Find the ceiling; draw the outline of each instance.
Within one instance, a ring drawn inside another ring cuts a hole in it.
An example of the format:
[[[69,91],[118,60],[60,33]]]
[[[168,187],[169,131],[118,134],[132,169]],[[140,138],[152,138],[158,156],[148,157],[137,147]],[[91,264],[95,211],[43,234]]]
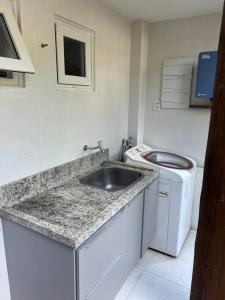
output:
[[[131,20],[142,19],[151,22],[155,22],[175,19],[188,17],[200,15],[204,15],[213,13],[222,12],[223,0],[100,0],[103,2],[110,5],[114,9]]]

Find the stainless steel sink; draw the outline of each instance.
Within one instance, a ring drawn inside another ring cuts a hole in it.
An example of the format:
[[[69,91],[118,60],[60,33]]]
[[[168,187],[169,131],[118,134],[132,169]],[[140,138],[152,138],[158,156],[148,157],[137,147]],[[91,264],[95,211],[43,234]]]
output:
[[[80,179],[80,183],[99,188],[104,190],[111,191],[116,191],[124,189],[131,186],[143,176],[140,172],[119,168],[113,167],[109,167],[111,168],[103,168],[96,171]]]

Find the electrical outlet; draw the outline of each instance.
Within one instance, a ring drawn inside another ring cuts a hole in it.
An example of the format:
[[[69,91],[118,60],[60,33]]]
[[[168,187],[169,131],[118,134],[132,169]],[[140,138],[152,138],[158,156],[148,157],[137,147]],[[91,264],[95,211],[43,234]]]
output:
[[[153,110],[155,111],[159,111],[161,108],[160,101],[158,100],[157,99],[154,103]]]

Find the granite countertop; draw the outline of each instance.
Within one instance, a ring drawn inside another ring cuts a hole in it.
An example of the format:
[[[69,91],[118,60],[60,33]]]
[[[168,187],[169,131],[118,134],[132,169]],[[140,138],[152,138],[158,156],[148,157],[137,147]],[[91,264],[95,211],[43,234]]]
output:
[[[107,167],[116,166],[122,168],[139,170],[144,176],[139,179],[134,185],[127,189],[114,192],[110,192],[89,186],[80,184],[79,179],[84,176],[100,168],[99,166],[88,170],[84,170],[84,172],[70,179],[57,187],[54,187],[35,196],[9,206],[3,206],[0,210],[0,216],[17,223],[25,227],[33,230],[64,244],[75,249],[83,243],[103,225],[114,215],[150,184],[158,177],[158,171],[149,170],[142,168],[131,167],[122,163],[108,162]]]

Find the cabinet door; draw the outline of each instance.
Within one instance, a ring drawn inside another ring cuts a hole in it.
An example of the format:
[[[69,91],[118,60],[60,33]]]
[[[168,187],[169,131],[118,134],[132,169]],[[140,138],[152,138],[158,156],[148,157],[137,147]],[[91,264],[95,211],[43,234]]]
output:
[[[76,264],[74,260],[74,253],[73,249],[62,244],[47,237],[8,220],[3,220],[3,224],[5,244],[7,260],[7,265],[9,277],[11,297],[12,300],[76,300],[76,277],[75,273]],[[0,277],[0,287],[2,282]],[[5,300],[5,298],[0,298],[1,300]]]
[[[143,208],[143,193],[142,193],[116,215],[84,244],[77,252],[78,268],[79,275],[78,284],[78,288],[79,300],[113,300],[126,279],[139,260],[141,255],[142,224]]]
[[[158,180],[155,180],[147,189],[146,187],[144,198],[144,211],[143,228],[142,249],[142,255],[145,255],[144,254],[150,246],[150,244],[156,232],[157,217],[158,197],[158,188],[159,188],[158,184]]]
[[[125,263],[125,231],[126,209],[124,208],[99,230],[78,250],[79,274],[79,300],[86,300],[88,299],[95,300],[105,299],[110,300],[114,298],[127,276],[126,271],[124,267]]]
[[[126,245],[126,266],[127,274],[129,274],[137,264],[141,257],[141,253],[142,233],[143,211],[143,209],[144,193],[142,193],[136,197],[131,203],[127,205],[126,220],[126,227],[125,225],[126,231],[125,235]]]

